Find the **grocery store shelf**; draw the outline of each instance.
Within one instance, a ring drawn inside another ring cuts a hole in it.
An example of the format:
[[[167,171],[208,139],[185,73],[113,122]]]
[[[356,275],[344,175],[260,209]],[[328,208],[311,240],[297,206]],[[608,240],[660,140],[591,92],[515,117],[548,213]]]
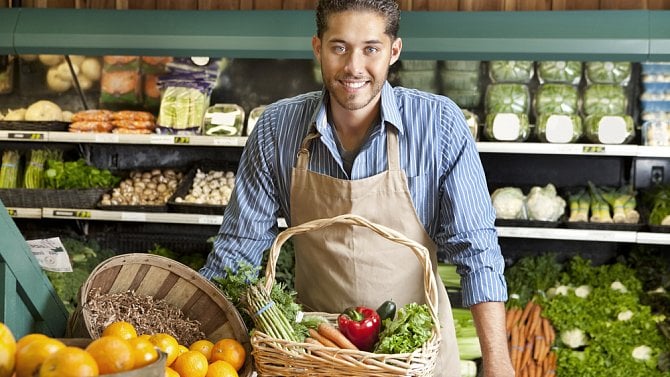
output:
[[[162,223],[185,224],[214,225],[220,225],[223,220],[223,216],[193,214],[158,212],[143,212],[121,211],[109,211],[89,209],[72,209],[50,208],[42,208],[42,218],[56,218],[61,219],[84,220],[120,221],[129,222],[145,222]]]
[[[46,53],[59,54],[110,55],[199,56],[242,58],[313,58],[310,41],[315,31],[314,12],[299,10],[261,11],[200,11],[154,10],[49,9],[22,8],[18,9],[1,9],[0,48],[22,54]],[[534,60],[563,59],[585,60],[598,59],[637,61],[647,60],[651,50],[658,55],[668,54],[667,12],[642,10],[592,11],[457,12],[403,12],[401,35],[403,39],[403,57],[414,59],[471,59],[475,60],[514,59]]]
[[[638,146],[636,156],[639,157],[661,157],[670,158],[670,146],[662,146],[658,147],[650,146]]]
[[[477,147],[480,153],[502,153],[525,154],[541,154],[564,155],[582,155],[605,156],[636,156],[638,153],[638,145],[614,145],[592,144],[566,144],[518,142],[477,142]],[[667,152],[662,151],[670,156],[670,147]]]
[[[637,235],[637,244],[653,244],[666,245],[670,245],[670,233],[658,233],[642,232],[638,232]]]
[[[535,227],[497,227],[499,237],[516,238],[549,239],[579,241],[614,242],[633,243],[637,243],[637,232],[631,231],[586,230],[582,229],[539,228]]]
[[[48,132],[45,138],[51,142],[86,143],[130,144],[161,145],[186,146],[212,146],[243,147],[248,137],[218,136],[188,135],[162,135],[156,134],[146,135],[124,134],[100,133],[81,133],[59,132]],[[2,133],[0,133],[0,138],[2,137]]]
[[[23,218],[40,219],[42,216],[42,208],[23,208],[7,207],[7,210],[10,216],[14,218]]]

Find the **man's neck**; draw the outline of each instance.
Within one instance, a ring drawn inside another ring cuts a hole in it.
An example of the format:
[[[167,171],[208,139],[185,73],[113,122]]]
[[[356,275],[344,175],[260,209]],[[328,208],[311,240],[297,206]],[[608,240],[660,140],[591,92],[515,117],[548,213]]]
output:
[[[342,109],[329,109],[329,121],[333,126],[343,148],[348,151],[357,150],[365,141],[369,133],[370,128],[372,127],[379,117],[379,109],[377,106],[374,111],[366,111],[362,110],[356,111],[350,111]]]

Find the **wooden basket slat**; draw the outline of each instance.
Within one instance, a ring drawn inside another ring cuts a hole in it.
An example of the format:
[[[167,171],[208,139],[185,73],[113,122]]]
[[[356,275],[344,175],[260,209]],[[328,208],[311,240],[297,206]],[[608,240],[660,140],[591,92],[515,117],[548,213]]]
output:
[[[171,292],[178,293],[180,291],[174,291],[173,288],[179,283],[183,280],[177,274],[170,273],[161,283],[159,288],[155,292],[153,295],[156,299],[164,300]],[[195,290],[195,287],[192,288]]]
[[[185,279],[178,279],[166,294],[158,295],[154,297],[164,300],[170,304],[181,309],[183,312],[184,308],[184,304],[194,295],[198,288]]]
[[[141,296],[152,296],[159,291],[164,281],[168,278],[171,273],[167,270],[161,268],[151,267],[147,272],[143,279],[138,281],[139,275],[136,278],[131,286],[136,293]]]
[[[135,277],[142,266],[140,265],[127,265],[121,267],[116,274],[108,291],[102,293],[113,293],[122,292],[130,290],[134,290],[133,284],[132,284]],[[100,287],[99,282],[96,281],[96,287]]]

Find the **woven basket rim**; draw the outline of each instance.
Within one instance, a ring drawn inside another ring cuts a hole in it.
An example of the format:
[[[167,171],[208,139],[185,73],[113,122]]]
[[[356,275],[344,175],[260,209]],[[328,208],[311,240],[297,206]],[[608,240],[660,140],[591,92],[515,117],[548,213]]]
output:
[[[291,236],[324,228],[337,223],[366,227],[386,239],[408,247],[412,250],[423,268],[423,277],[426,302],[432,319],[432,333],[430,339],[420,348],[411,353],[397,354],[379,354],[357,350],[345,350],[305,343],[298,343],[275,338],[254,329],[251,338],[257,369],[262,372],[264,359],[268,359],[274,366],[285,357],[286,365],[295,365],[300,362],[305,362],[301,367],[308,369],[323,366],[322,373],[316,373],[312,375],[332,376],[335,371],[350,370],[352,374],[364,376],[368,372],[378,375],[432,375],[432,371],[423,371],[418,374],[413,373],[412,360],[425,360],[430,367],[434,369],[441,338],[437,313],[438,294],[436,280],[432,267],[428,250],[421,244],[390,228],[372,222],[358,215],[345,214],[330,218],[316,219],[287,229],[279,233],[270,248],[265,277],[265,288],[270,292],[275,282],[275,269],[281,247]],[[336,314],[318,313],[331,321]],[[306,350],[309,352],[288,352],[294,348],[298,350]],[[335,370],[336,364],[340,368]]]

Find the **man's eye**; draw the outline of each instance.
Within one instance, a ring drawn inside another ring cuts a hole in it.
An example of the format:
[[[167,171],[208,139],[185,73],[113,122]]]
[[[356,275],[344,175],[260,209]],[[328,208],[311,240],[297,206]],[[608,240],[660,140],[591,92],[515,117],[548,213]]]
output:
[[[379,50],[378,48],[374,47],[367,47],[366,51],[367,51],[368,54],[373,54],[378,52]]]
[[[341,53],[345,52],[345,48],[342,46],[334,46],[333,49],[334,52],[337,53]]]

